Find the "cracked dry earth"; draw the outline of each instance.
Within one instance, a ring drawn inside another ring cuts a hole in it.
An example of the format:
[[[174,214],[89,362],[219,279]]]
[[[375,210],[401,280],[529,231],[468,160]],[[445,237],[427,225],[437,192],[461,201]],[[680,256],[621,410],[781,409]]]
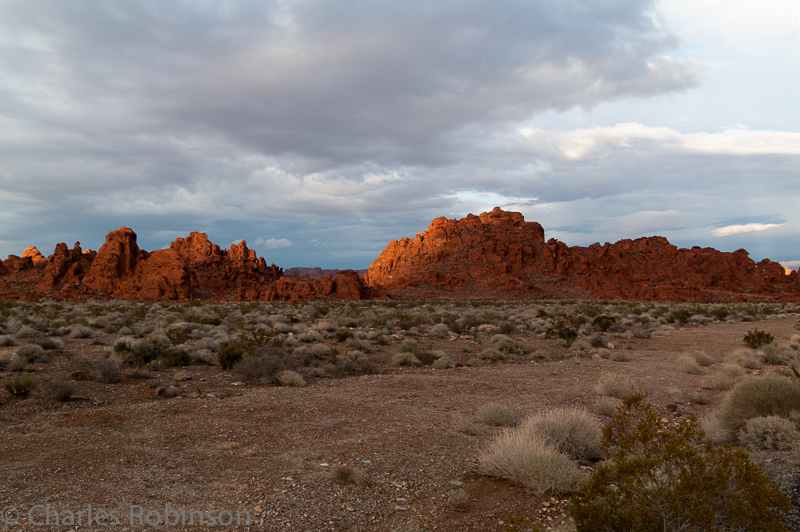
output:
[[[0,530],[198,530],[199,523],[187,524],[190,512],[207,526],[212,518],[233,521],[225,530],[390,531],[415,521],[423,531],[502,531],[509,516],[525,516],[548,523],[566,519],[567,501],[537,496],[507,482],[474,474],[477,455],[499,429],[478,425],[475,435],[456,430],[484,403],[495,402],[518,406],[530,413],[557,406],[574,405],[590,408],[599,398],[593,387],[603,371],[630,375],[665,416],[679,389],[686,398],[700,390],[701,375],[682,374],[675,360],[688,349],[704,349],[715,361],[706,374],[716,372],[724,356],[743,346],[742,336],[755,326],[783,339],[795,333],[796,319],[778,319],[750,323],[718,323],[702,327],[684,327],[650,339],[612,338],[629,362],[569,358],[449,369],[387,369],[381,374],[312,380],[304,389],[237,384],[233,376],[210,366],[189,366],[190,380],[174,382],[180,396],[168,399],[156,396],[155,382],[173,382],[174,370],[156,372],[150,380],[127,378],[115,386],[81,380],[76,398],[59,404],[36,395],[20,400],[0,391],[0,506],[5,509]],[[33,369],[42,383],[64,372],[69,353],[95,360],[104,357],[108,347],[89,340],[67,339],[65,351]],[[420,336],[418,342],[455,354],[482,348],[466,340],[448,341]],[[725,392],[708,390],[712,403],[702,406],[681,402],[677,411],[701,415],[719,406]],[[531,349],[566,355],[553,341],[515,333]],[[45,513],[38,505],[47,505],[63,520],[72,511],[75,520],[63,526],[38,527]],[[334,483],[333,472],[340,466],[351,466],[359,483]],[[449,507],[450,493],[463,488],[470,498],[462,512]],[[797,471],[783,468],[782,474],[789,483]],[[244,520],[246,511],[252,526],[236,525],[236,518]],[[86,525],[89,504],[93,513],[93,526]],[[381,348],[396,353],[397,344]],[[9,525],[17,511],[20,522]]]

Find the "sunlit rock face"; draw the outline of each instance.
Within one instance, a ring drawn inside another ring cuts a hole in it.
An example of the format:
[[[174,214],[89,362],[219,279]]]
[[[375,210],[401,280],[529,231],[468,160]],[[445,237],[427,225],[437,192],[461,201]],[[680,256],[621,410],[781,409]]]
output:
[[[545,241],[543,228],[538,223],[525,221],[521,214],[496,208],[491,212],[458,220],[439,218],[433,221],[427,230],[413,237],[391,242],[369,268],[366,278],[368,287],[397,295],[423,297],[510,297],[514,298],[587,297],[602,299],[712,301],[755,299],[795,300],[800,297],[800,286],[797,273],[786,275],[782,266],[767,260],[755,264],[744,250],[726,253],[709,248],[680,249],[659,236],[581,247],[570,247],[553,239]]]

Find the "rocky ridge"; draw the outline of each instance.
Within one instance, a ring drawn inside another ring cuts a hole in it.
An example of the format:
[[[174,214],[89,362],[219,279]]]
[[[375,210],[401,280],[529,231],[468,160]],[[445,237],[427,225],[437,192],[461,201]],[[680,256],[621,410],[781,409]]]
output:
[[[28,248],[22,257],[11,256],[0,266],[0,294],[7,299],[50,297],[61,299],[113,298],[151,300],[180,300],[199,299],[220,301],[268,300],[290,301],[335,297],[341,299],[360,299],[369,293],[360,277],[350,270],[341,271],[334,277],[325,274],[318,280],[297,276],[285,276],[282,269],[273,264],[269,265],[242,241],[225,250],[210,242],[206,234],[193,232],[185,238],[178,238],[166,249],[148,252],[139,248],[136,233],[128,228],[121,228],[108,234],[99,251],[83,251],[77,242],[71,251],[64,242],[57,245],[53,254],[45,258],[34,248]],[[9,277],[19,278],[16,284]],[[30,290],[33,280],[35,288]]]
[[[20,257],[12,255],[0,263],[0,299],[107,299],[247,301],[293,301],[330,298],[357,299],[380,297],[420,298],[609,299],[684,301],[800,301],[800,274],[768,260],[755,263],[744,249],[729,253],[707,248],[680,249],[658,236],[580,247],[545,238],[544,228],[538,223],[525,221],[521,213],[495,210],[459,219],[436,218],[424,233],[390,242],[364,275],[349,269],[332,275],[320,269],[303,269],[319,275],[288,275],[281,268],[262,259],[242,241],[226,250],[208,240],[207,234],[195,232],[174,241],[168,248],[149,252],[139,248],[135,231],[125,228],[110,232],[99,251],[82,250],[79,242],[71,248],[60,242],[52,255],[45,257],[34,247],[27,248]]]
[[[369,287],[397,297],[494,297],[535,298],[588,297],[599,299],[698,301],[762,300],[793,301],[800,299],[800,282],[797,271],[787,274],[781,265],[767,260],[755,263],[744,249],[728,253],[709,248],[679,249],[660,236],[573,248],[553,239],[545,241],[543,228],[538,223],[525,221],[521,214],[495,208],[492,212],[457,220],[436,218],[425,231],[413,237],[391,242],[371,265],[365,279]]]

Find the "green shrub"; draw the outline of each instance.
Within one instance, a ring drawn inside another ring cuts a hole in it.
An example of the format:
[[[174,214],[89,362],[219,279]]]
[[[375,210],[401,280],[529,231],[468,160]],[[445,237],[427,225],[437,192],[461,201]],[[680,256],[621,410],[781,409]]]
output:
[[[23,358],[28,362],[36,363],[37,362],[47,362],[48,358],[44,350],[41,346],[32,343],[30,344],[24,344],[16,348],[14,353]]]
[[[566,320],[560,319],[545,331],[545,338],[559,338],[570,344],[577,338],[578,333]]]
[[[791,503],[769,479],[762,469],[751,462],[746,452],[741,449],[727,446],[715,447],[710,440],[701,441],[702,434],[695,418],[683,419],[674,426],[666,424],[644,400],[645,394],[637,394],[625,399],[614,421],[604,427],[601,448],[606,460],[598,465],[594,474],[575,494],[570,512],[575,521],[577,532],[655,531],[696,531],[715,530],[784,531],[781,514],[791,508]]]
[[[23,374],[3,380],[3,385],[5,389],[15,397],[27,397],[31,391],[36,387],[36,379],[31,375]]]
[[[245,357],[237,362],[233,368],[233,373],[243,380],[250,382],[262,381],[274,382],[275,375],[283,371],[290,369],[287,363],[277,351],[274,353],[266,354],[262,356],[253,356]]]
[[[606,331],[618,321],[615,317],[607,315],[601,315],[594,318],[592,322],[592,327],[600,331]]]
[[[757,349],[764,345],[771,344],[774,340],[774,336],[768,332],[757,329],[748,332],[743,339],[746,344],[753,349]]]
[[[237,345],[230,343],[225,343],[220,348],[218,352],[218,362],[220,367],[224,370],[231,370],[243,357],[243,351]]]
[[[65,402],[70,400],[77,392],[78,388],[76,384],[71,382],[55,382],[48,385],[47,390],[47,395],[53,400],[60,402]]]
[[[668,316],[667,321],[671,323],[677,322],[684,325],[688,323],[692,316],[692,311],[688,309],[676,309],[671,312],[669,318]]]
[[[165,350],[161,354],[158,359],[164,366],[169,367],[190,365],[191,361],[191,357],[187,351],[183,349],[173,347]]]
[[[392,359],[392,365],[397,367],[408,366],[420,366],[424,363],[412,352],[406,351],[402,351],[395,354]]]

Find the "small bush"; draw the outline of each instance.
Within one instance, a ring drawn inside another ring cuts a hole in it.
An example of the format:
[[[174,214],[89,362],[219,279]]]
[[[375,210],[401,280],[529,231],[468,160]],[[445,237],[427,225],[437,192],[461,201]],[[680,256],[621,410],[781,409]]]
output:
[[[277,373],[274,377],[274,381],[281,386],[298,387],[302,387],[306,386],[306,382],[300,373],[290,370],[285,370]]]
[[[738,441],[750,452],[767,451],[791,451],[800,444],[800,433],[792,420],[776,416],[750,418],[738,434]]]
[[[687,355],[683,355],[678,358],[678,364],[681,370],[685,373],[694,375],[698,375],[703,373],[702,369],[697,363],[693,357]]]
[[[224,370],[231,370],[243,357],[243,351],[237,345],[230,343],[226,343],[221,346],[218,352],[218,362],[220,367]]]
[[[71,382],[55,382],[48,385],[46,393],[53,401],[64,402],[71,400],[73,396],[77,393],[78,388],[76,384]]]
[[[16,346],[17,342],[13,337],[9,336],[0,336],[0,347],[12,346]]]
[[[599,444],[601,437],[601,430],[597,422],[585,411],[572,408],[558,408],[539,413],[524,420],[518,429],[526,432],[552,446],[558,451],[575,459],[585,461],[596,460],[600,458]]]
[[[727,396],[719,414],[720,420],[731,435],[737,434],[750,418],[773,416],[789,417],[792,412],[800,411],[800,380],[775,374],[768,374],[760,377],[754,377],[743,380],[734,387]]]
[[[785,365],[791,357],[792,354],[789,350],[773,344],[769,344],[762,347],[762,348],[759,352],[762,362],[771,365]]]
[[[245,381],[252,382],[260,381],[264,380],[272,382],[276,374],[289,369],[287,364],[280,355],[274,353],[261,356],[252,356],[241,359],[233,368],[233,372],[236,376]]]
[[[743,370],[737,365],[724,364],[719,371],[715,373],[703,378],[701,382],[701,387],[705,389],[720,390],[729,390],[742,378]]]
[[[478,354],[478,359],[489,362],[496,362],[502,360],[506,358],[505,354],[500,351],[496,349],[491,348],[487,348]]]
[[[28,362],[34,363],[39,362],[47,362],[48,359],[44,349],[40,346],[36,344],[23,344],[15,349],[15,354],[23,358]]]
[[[336,357],[336,363],[339,368],[344,371],[352,371],[366,373],[373,373],[377,369],[374,361],[369,358],[365,353],[357,350],[351,350],[346,353]]]
[[[449,328],[446,324],[440,323],[433,326],[430,331],[433,336],[442,339],[446,339],[450,337],[450,332]]]
[[[703,441],[695,418],[683,419],[674,426],[667,425],[644,401],[643,393],[626,398],[615,420],[604,428],[601,449],[606,459],[598,465],[593,475],[573,498],[570,512],[575,521],[577,532],[655,531],[746,530],[767,532],[785,530],[781,521],[782,512],[791,509],[791,503],[769,479],[762,469],[751,462],[743,450],[728,446],[715,447],[710,440]]]
[[[334,334],[336,341],[341,343],[355,336],[353,332],[346,328],[337,330]]]
[[[84,326],[78,326],[76,327],[72,327],[69,336],[73,338],[91,338],[94,336],[94,332],[88,327]]]
[[[613,418],[616,414],[619,401],[614,399],[608,398],[602,398],[594,404],[592,409],[596,414],[604,416]]]
[[[757,349],[762,346],[770,344],[774,341],[774,336],[768,332],[757,329],[755,329],[748,332],[743,339],[746,344],[753,349]]]
[[[554,325],[545,330],[545,338],[556,338],[564,340],[569,346],[577,337],[578,333],[569,323],[564,320],[558,320]]]
[[[165,350],[157,359],[166,367],[184,366],[191,364],[191,358],[189,354],[186,350],[174,347]]]
[[[492,337],[490,341],[494,344],[497,350],[503,353],[512,354],[524,354],[526,350],[523,344],[512,338],[502,334],[497,334]]]
[[[695,361],[699,366],[706,367],[713,365],[713,359],[707,355],[704,351],[694,351],[687,353],[687,355],[693,357]]]
[[[39,336],[39,331],[32,327],[27,325],[20,327],[15,334],[15,338],[33,338]]]
[[[598,330],[603,332],[608,331],[609,328],[617,322],[616,318],[611,316],[605,315],[601,315],[594,318],[592,322],[592,327]]]
[[[115,384],[120,381],[121,373],[121,366],[116,360],[109,358],[97,362],[95,366],[98,372],[100,381],[107,384]]]
[[[585,477],[571,459],[543,441],[524,431],[511,429],[505,431],[489,444],[488,448],[479,455],[478,462],[478,469],[482,474],[506,479],[530,489],[539,495],[558,495],[573,492]]]
[[[636,389],[635,384],[631,378],[626,376],[613,373],[603,373],[595,388],[596,392],[602,395],[619,398],[623,398],[635,393]]]
[[[36,380],[32,375],[24,374],[25,375],[20,375],[3,380],[3,387],[15,397],[27,397],[36,385]]]
[[[760,362],[754,350],[742,348],[734,351],[729,355],[725,357],[725,361],[730,364],[736,364],[745,369],[758,369],[760,366]]]
[[[481,423],[492,426],[497,426],[510,427],[518,425],[522,419],[524,412],[520,409],[503,405],[496,403],[487,403],[479,408],[476,413],[476,420]]]
[[[335,483],[341,485],[347,485],[351,484],[359,486],[364,485],[368,481],[366,474],[361,470],[345,465],[336,465],[331,470],[331,480]]]

